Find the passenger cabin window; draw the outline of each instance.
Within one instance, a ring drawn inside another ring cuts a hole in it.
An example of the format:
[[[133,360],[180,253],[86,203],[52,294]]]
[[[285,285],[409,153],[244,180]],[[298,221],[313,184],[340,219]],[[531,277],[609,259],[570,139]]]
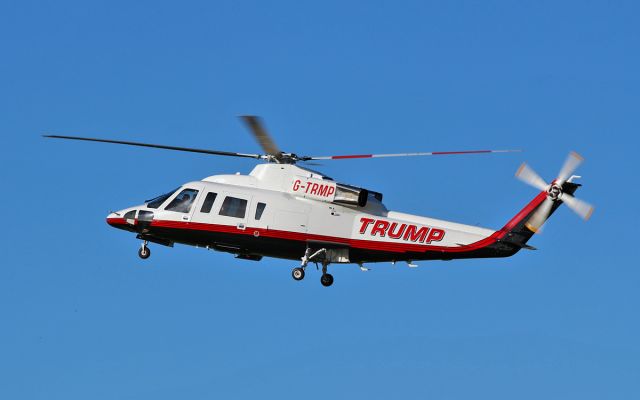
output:
[[[266,204],[264,203],[259,202],[256,207],[255,218],[255,220],[260,220],[266,206]]]
[[[247,200],[227,196],[224,200],[219,213],[220,215],[238,218],[244,218],[246,212]]]
[[[184,189],[166,206],[165,210],[170,211],[185,213],[191,212],[190,210],[198,193],[198,190],[192,189]]]
[[[200,212],[205,213],[209,213],[211,210],[215,200],[217,196],[217,193],[209,192],[207,194],[202,206]]]

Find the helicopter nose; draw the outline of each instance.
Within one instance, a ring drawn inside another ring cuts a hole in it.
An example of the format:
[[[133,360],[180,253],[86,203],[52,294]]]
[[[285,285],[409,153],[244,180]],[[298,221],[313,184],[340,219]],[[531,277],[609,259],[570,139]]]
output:
[[[139,209],[139,207],[125,209],[108,214],[106,221],[110,226],[121,229],[137,232],[148,229],[154,217],[154,213],[150,211]]]
[[[124,212],[122,211],[117,211],[115,212],[111,212],[107,215],[106,220],[107,224],[114,227],[120,227],[124,225],[126,225],[126,221],[124,217]]]

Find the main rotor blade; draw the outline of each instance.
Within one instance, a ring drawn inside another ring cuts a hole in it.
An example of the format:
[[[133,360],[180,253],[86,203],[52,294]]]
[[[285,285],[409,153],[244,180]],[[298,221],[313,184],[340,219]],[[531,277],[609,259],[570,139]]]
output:
[[[547,197],[542,204],[534,213],[530,218],[525,225],[526,227],[535,233],[540,233],[542,225],[544,224],[548,217],[551,211],[553,205],[553,201]]]
[[[190,148],[173,146],[162,145],[136,142],[115,140],[83,137],[56,135],[43,135],[43,137],[50,138],[75,140],[97,142],[127,145],[162,149],[206,154],[215,155],[229,156],[250,158],[259,159],[263,157],[262,155],[231,152],[203,149]]]
[[[327,160],[350,159],[376,158],[393,157],[422,156],[451,155],[476,154],[493,153],[519,152],[522,150],[468,150],[466,151],[451,151],[429,152],[402,153],[382,154],[368,154],[346,155],[324,156],[305,156],[299,158],[302,160]]]
[[[558,173],[557,183],[561,186],[573,173],[582,162],[583,162],[584,158],[574,151],[572,151],[568,156],[559,174]]]
[[[573,211],[586,221],[590,218],[593,212],[594,208],[593,206],[589,204],[566,193],[564,193],[560,199]]]
[[[530,167],[524,162],[519,168],[516,173],[516,177],[528,184],[542,191],[546,191],[548,184]]]
[[[241,120],[242,119],[253,134],[266,154],[273,156],[277,159],[281,156],[281,152],[278,147],[273,140],[264,127],[264,125],[259,117],[250,115],[240,116]]]

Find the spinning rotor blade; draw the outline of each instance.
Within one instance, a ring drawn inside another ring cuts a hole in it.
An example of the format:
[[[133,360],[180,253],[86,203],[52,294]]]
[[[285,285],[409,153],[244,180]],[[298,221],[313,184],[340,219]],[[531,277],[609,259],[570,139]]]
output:
[[[470,150],[468,151],[452,151],[430,152],[401,153],[385,154],[370,154],[348,155],[324,156],[306,156],[299,158],[302,160],[326,160],[349,159],[375,158],[394,157],[419,156],[451,155],[472,154],[519,152],[522,150]]]
[[[561,200],[573,211],[586,221],[590,218],[593,212],[594,208],[593,206],[585,202],[570,195],[566,193],[562,195]]]
[[[105,139],[56,135],[43,135],[43,137],[50,138],[75,140],[119,144],[134,146],[146,147],[188,152],[216,155],[240,157],[259,159],[264,157],[262,155],[231,152],[212,150],[181,147],[144,143],[136,142]]]
[[[282,153],[264,127],[264,125],[259,117],[255,116],[246,115],[240,117],[245,123],[259,143],[261,147],[262,147],[266,154],[273,156],[277,159],[280,158]]]
[[[568,156],[560,172],[556,181],[560,186],[570,177],[577,168],[583,161],[583,157],[573,150]]]
[[[520,167],[516,173],[516,177],[528,184],[542,191],[547,191],[548,184],[530,167],[524,162]]]
[[[554,201],[547,197],[542,204],[530,218],[525,225],[529,229],[535,233],[540,233],[542,225],[544,224],[548,217],[551,211]]]
[[[573,211],[585,220],[589,219],[594,209],[591,205],[574,197],[568,193],[564,193],[565,183],[583,161],[583,158],[577,153],[572,151],[569,155],[560,171],[558,176],[551,185],[546,184],[544,180],[531,168],[526,164],[523,163],[516,173],[516,177],[528,184],[548,193],[544,201],[524,225],[534,233],[539,233],[544,223],[550,215],[554,202],[559,200],[565,203]]]

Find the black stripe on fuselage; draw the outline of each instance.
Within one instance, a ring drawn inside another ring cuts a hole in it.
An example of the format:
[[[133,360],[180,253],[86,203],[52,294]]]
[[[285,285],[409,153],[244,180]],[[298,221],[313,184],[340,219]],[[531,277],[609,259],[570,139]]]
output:
[[[447,260],[473,258],[506,257],[515,254],[520,248],[512,246],[498,246],[494,244],[481,248],[464,252],[452,252],[428,250],[421,252],[392,252],[384,250],[354,248],[347,245],[324,243],[310,240],[304,241],[280,238],[257,236],[241,233],[218,232],[214,231],[154,226],[148,227],[141,233],[137,226],[118,224],[112,224],[113,227],[133,232],[140,233],[142,238],[147,237],[151,240],[155,238],[176,243],[200,247],[207,247],[217,250],[236,254],[255,255],[293,260],[299,260],[304,254],[307,247],[316,250],[323,247],[327,248],[336,247],[349,249],[349,258],[351,263],[432,260]]]

